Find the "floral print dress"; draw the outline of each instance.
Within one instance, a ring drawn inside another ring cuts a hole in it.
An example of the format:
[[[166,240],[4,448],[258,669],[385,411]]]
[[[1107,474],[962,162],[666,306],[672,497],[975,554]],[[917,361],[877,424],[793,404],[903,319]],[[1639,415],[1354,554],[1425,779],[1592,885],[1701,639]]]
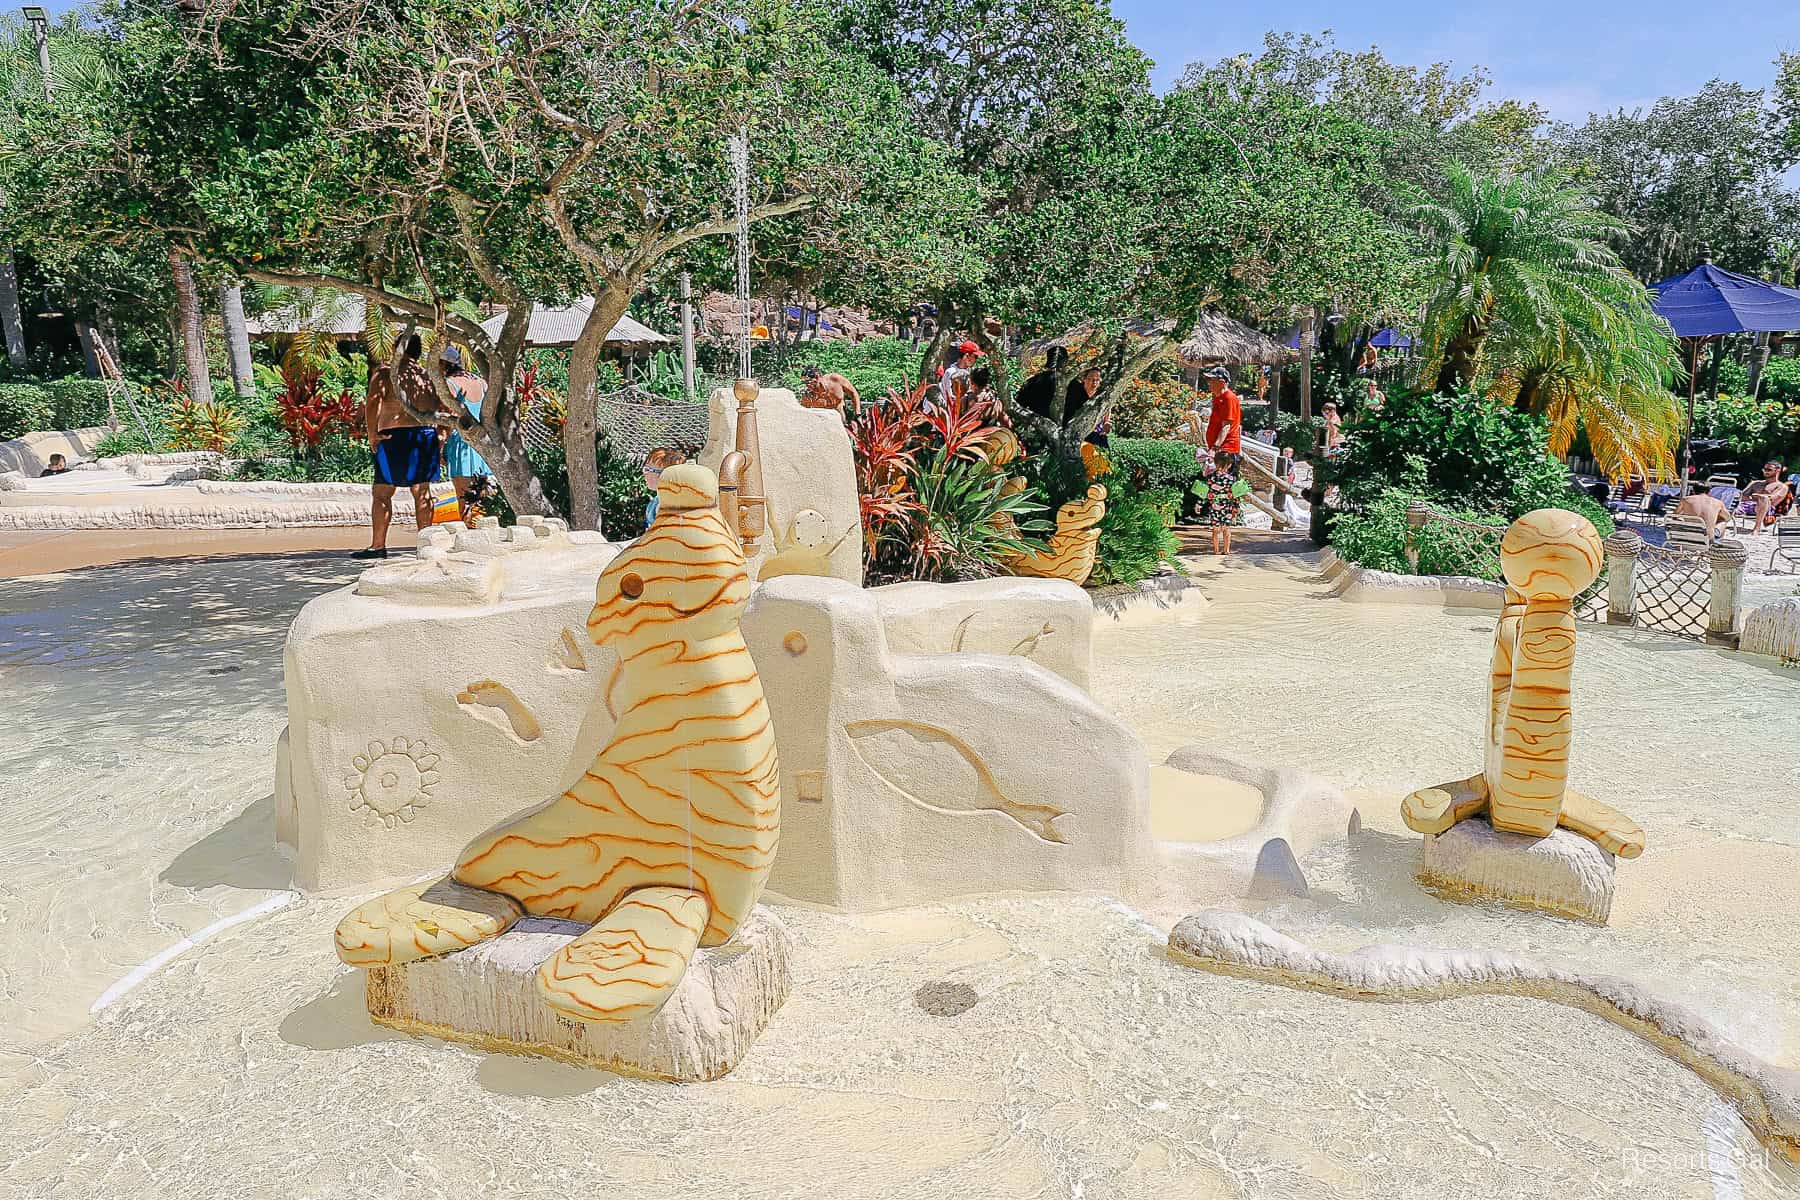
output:
[[[1240,523],[1241,513],[1241,499],[1233,492],[1238,480],[1237,471],[1232,467],[1215,464],[1207,468],[1203,476],[1208,488],[1199,510],[1202,521],[1212,526],[1234,526]]]

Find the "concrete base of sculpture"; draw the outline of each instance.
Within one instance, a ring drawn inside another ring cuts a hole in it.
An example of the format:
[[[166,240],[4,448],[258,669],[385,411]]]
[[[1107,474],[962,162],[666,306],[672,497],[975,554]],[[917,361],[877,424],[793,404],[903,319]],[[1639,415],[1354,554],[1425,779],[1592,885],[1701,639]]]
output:
[[[791,993],[791,937],[781,920],[759,906],[727,945],[697,951],[670,1000],[650,1019],[620,1024],[599,1024],[565,1018],[546,1005],[536,984],[539,966],[589,927],[551,918],[527,917],[500,936],[453,954],[367,970],[367,1012],[375,1023],[411,1034],[442,1038],[486,1051],[540,1056],[629,1075],[681,1082],[712,1081],[729,1073],[742,1059]]]
[[[1490,900],[1603,924],[1608,920],[1614,893],[1615,857],[1587,838],[1561,827],[1541,838],[1495,830],[1488,821],[1478,818],[1458,823],[1443,833],[1424,837],[1417,877],[1424,885],[1449,898],[1461,900]]]

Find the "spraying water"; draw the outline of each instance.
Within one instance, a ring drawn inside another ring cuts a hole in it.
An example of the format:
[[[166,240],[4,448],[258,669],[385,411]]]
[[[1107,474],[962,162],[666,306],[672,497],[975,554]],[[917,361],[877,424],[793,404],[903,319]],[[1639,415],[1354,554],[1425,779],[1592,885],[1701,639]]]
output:
[[[747,127],[741,127],[729,142],[729,154],[733,170],[736,213],[736,291],[739,319],[738,376],[745,379],[751,377],[751,337],[752,315],[750,294],[749,271],[748,134]]]

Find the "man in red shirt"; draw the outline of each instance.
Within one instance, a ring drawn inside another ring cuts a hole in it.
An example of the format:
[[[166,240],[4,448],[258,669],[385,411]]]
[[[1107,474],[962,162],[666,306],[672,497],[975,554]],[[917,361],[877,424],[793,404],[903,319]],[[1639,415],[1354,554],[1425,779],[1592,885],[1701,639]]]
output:
[[[1241,453],[1241,430],[1242,420],[1240,399],[1229,387],[1229,374],[1224,367],[1215,367],[1204,373],[1212,400],[1211,411],[1205,435],[1206,448],[1214,453],[1227,452],[1233,454]]]

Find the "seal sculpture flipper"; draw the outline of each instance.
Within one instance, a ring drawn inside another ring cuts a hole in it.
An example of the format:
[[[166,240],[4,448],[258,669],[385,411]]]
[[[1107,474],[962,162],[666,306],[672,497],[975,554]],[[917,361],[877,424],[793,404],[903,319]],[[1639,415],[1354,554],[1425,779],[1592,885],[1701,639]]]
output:
[[[660,1010],[679,984],[709,920],[709,905],[700,893],[676,887],[646,887],[631,892],[596,924],[541,965],[536,988],[548,1006],[570,1018],[592,1022],[627,1022],[650,1017]]]
[[[1560,825],[1593,841],[1603,849],[1621,858],[1630,859],[1638,857],[1645,847],[1645,835],[1637,823],[1609,805],[1578,792],[1564,791],[1558,822]]]
[[[396,965],[462,949],[501,934],[518,920],[524,910],[508,897],[489,891],[468,887],[448,878],[429,883],[417,884],[382,895],[356,908],[339,923],[334,934],[339,959],[349,965],[363,967]]]
[[[1469,778],[1419,790],[1407,795],[1402,802],[1402,817],[1407,826],[1417,832],[1428,834],[1442,834],[1458,822],[1480,814],[1488,807],[1488,794],[1484,776],[1478,775]]]

